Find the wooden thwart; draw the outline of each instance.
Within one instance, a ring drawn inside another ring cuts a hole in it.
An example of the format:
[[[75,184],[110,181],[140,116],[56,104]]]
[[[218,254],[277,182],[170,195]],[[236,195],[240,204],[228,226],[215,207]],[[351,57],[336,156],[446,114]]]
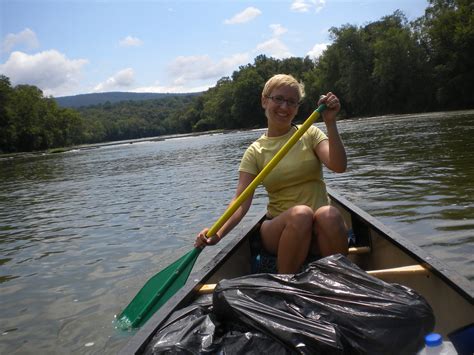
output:
[[[411,275],[424,275],[428,274],[428,270],[420,265],[411,265],[407,266],[386,269],[374,270],[367,271],[368,274],[375,277],[380,278],[388,277],[392,276]],[[195,290],[200,294],[208,294],[213,292],[217,284],[203,284]]]
[[[405,266],[393,268],[367,271],[368,274],[375,277],[380,278],[393,276],[410,275],[427,275],[429,270],[420,265],[408,265],[410,266]]]
[[[366,254],[371,252],[371,248],[369,247],[350,247],[348,251],[349,255],[355,255],[362,254]]]
[[[198,289],[198,293],[201,294],[208,294],[213,292],[217,284],[204,284]]]

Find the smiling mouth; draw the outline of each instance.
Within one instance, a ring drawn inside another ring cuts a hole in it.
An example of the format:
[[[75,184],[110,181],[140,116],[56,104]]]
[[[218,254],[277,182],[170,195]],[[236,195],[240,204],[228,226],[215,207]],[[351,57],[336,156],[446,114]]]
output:
[[[279,117],[285,118],[289,116],[288,113],[284,112],[278,112],[275,114]]]

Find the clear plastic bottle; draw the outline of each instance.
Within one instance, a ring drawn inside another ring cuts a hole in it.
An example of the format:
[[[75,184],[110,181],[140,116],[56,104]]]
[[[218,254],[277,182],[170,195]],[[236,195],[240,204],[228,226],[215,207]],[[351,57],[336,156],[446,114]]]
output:
[[[456,355],[458,354],[455,348],[451,342],[447,341],[443,341],[442,336],[437,333],[429,333],[425,338],[425,346],[419,354],[424,355]]]

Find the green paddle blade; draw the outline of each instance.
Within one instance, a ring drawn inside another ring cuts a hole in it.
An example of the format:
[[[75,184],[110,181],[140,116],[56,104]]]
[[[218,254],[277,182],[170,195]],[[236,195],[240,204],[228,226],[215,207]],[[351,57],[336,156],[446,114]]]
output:
[[[118,317],[116,324],[118,329],[126,330],[141,326],[170,298],[185,284],[196,260],[201,252],[201,248],[195,248],[151,278],[147,282],[129,304]]]

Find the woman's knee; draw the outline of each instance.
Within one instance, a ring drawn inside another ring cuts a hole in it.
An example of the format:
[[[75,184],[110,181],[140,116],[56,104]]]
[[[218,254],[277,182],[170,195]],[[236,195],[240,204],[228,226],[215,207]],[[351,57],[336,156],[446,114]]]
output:
[[[313,210],[308,206],[304,205],[299,205],[292,207],[290,211],[290,215],[299,218],[311,218],[313,214]]]
[[[263,223],[260,229],[260,233],[264,247],[268,251],[276,254],[282,240],[286,243],[295,244],[300,246],[310,242],[312,236],[313,216],[313,212],[311,208],[307,206],[295,206],[271,220],[268,220]]]
[[[324,225],[326,224],[334,226],[335,224],[338,225],[344,225],[344,221],[342,216],[338,209],[332,206],[323,206],[319,208],[318,208],[314,214],[314,218],[317,224]]]
[[[292,208],[290,212],[290,215],[287,223],[298,229],[305,228],[311,228],[313,224],[313,216],[314,212],[311,208],[305,205],[299,205]]]
[[[315,231],[317,235],[317,245],[322,256],[325,256],[337,253],[347,254],[348,245],[347,244],[347,228],[341,213],[335,207],[329,206],[323,206],[315,212]]]

